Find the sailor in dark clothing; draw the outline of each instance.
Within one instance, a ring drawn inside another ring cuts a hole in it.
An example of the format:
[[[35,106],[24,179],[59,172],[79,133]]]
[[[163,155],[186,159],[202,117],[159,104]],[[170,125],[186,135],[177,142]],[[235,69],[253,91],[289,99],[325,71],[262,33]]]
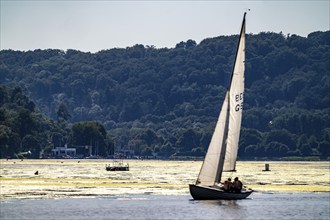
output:
[[[243,186],[242,182],[237,178],[239,177],[235,177],[233,184],[234,192],[236,193],[240,193],[241,191]]]
[[[224,190],[228,192],[232,190],[233,184],[232,186],[231,178],[227,178],[229,179],[225,181],[223,186]]]

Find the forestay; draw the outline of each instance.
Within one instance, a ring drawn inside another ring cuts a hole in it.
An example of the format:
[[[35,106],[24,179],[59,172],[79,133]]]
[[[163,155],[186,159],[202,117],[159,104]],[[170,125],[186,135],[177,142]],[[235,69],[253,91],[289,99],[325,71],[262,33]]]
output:
[[[241,125],[244,90],[244,74],[245,68],[244,64],[245,60],[245,16],[244,16],[236,55],[234,67],[232,72],[230,85],[227,91],[220,113],[212,138],[206,155],[196,183],[201,185],[210,186],[220,182],[222,171],[231,171],[235,170],[238,149],[238,145]]]

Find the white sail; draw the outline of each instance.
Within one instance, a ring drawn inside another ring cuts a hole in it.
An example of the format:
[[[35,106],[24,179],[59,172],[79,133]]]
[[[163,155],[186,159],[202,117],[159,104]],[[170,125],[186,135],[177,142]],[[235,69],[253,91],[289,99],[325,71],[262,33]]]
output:
[[[244,89],[244,74],[245,68],[244,64],[245,60],[245,14],[244,17],[237,49],[236,57],[232,74],[230,85],[227,91],[215,129],[206,155],[196,183],[205,186],[212,186],[215,184],[220,182],[222,171],[235,170],[238,149],[238,145],[241,125],[243,101]]]
[[[226,149],[222,148],[225,147],[226,135],[223,131],[228,128],[229,108],[229,94],[227,91],[220,113],[213,135],[206,155],[201,169],[198,178],[197,182],[202,185],[211,186],[216,182],[220,182],[216,180],[219,175],[220,170],[218,169],[222,167],[220,164],[221,160],[220,162],[221,152],[224,157],[224,150]],[[222,163],[223,164],[224,158],[223,156]]]
[[[229,124],[228,139],[227,143],[225,160],[223,170],[226,171],[231,171],[235,170],[238,148],[239,139],[241,127],[242,112],[243,106],[244,87],[245,55],[245,19],[244,19],[241,32],[240,37],[235,63],[232,76],[231,84],[229,89],[230,99],[230,111]]]

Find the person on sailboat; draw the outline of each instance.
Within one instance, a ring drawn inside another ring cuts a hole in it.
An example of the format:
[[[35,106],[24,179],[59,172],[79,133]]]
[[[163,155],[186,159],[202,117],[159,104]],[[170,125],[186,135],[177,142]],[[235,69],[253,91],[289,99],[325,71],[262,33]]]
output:
[[[243,187],[243,186],[242,182],[237,178],[239,177],[235,177],[233,184],[234,192],[236,193],[240,193]]]
[[[233,186],[232,181],[231,183],[231,178],[228,178],[224,183],[223,188],[224,190],[229,192],[229,190],[230,192]]]

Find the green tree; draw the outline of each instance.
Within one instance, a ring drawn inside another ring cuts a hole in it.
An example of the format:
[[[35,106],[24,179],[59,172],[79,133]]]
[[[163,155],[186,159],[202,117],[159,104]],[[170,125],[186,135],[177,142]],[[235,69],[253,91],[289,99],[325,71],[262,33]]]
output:
[[[192,129],[185,129],[182,134],[179,138],[176,144],[176,145],[184,151],[189,151],[194,148],[199,147],[200,147],[200,138],[201,138],[199,133]]]
[[[38,117],[38,109],[49,117],[56,119],[59,103],[65,103],[72,117],[65,117],[73,123],[88,121],[101,121],[119,146],[125,146],[138,135],[133,129],[145,130],[149,129],[158,135],[151,144],[143,138],[138,140],[143,144],[139,152],[148,147],[152,149],[158,144],[160,154],[169,155],[178,152],[189,155],[194,148],[207,147],[212,131],[209,127],[216,122],[220,106],[230,79],[237,41],[237,35],[204,39],[198,44],[192,40],[184,41],[177,44],[175,48],[158,48],[138,44],[131,47],[105,50],[95,53],[87,53],[75,50],[62,51],[54,49],[27,51],[0,50],[0,124],[8,127],[11,131],[6,143],[7,149],[16,149],[15,138],[18,134],[19,142],[27,135],[33,135],[41,144],[43,149],[50,149],[52,132],[59,132],[66,138],[70,124],[63,121],[56,123],[45,117]],[[330,113],[329,109],[330,95],[329,41],[330,31],[316,31],[303,38],[297,35],[285,36],[281,33],[264,32],[248,36],[246,48],[246,65],[243,128],[254,130],[261,135],[243,131],[239,152],[240,157],[252,151],[261,156],[265,155],[267,145],[274,141],[289,146],[288,155],[300,155],[312,148],[312,155],[318,155],[318,145],[322,142],[330,142],[322,133],[330,127]],[[18,118],[22,109],[29,111],[34,124],[21,125]],[[200,139],[188,144],[183,134],[186,129],[191,129],[200,134]],[[308,139],[307,147],[298,144],[298,140],[301,135],[306,135]],[[309,139],[315,135],[314,141]],[[12,87],[8,90],[5,85]],[[283,129],[282,134],[277,131]]]
[[[250,145],[245,148],[244,156],[247,157],[253,157],[251,158],[260,157],[264,157],[266,155],[265,152],[265,148],[259,145]]]
[[[330,143],[326,141],[324,141],[320,143],[319,146],[319,151],[321,154],[322,158],[326,158],[330,156]]]
[[[288,146],[287,146],[284,144],[277,142],[272,142],[268,143],[265,150],[267,151],[265,152],[268,157],[281,157],[286,156],[289,150]]]
[[[59,106],[57,112],[57,120],[60,121],[62,120],[67,121],[71,118],[71,115],[66,105],[62,102]]]
[[[21,144],[21,151],[26,152],[28,151],[31,152],[31,157],[34,158],[40,158],[41,145],[40,144],[38,140],[32,135],[27,135],[22,139]],[[29,152],[28,156],[30,154]]]
[[[92,121],[90,122],[81,122],[73,124],[72,129],[72,144],[76,146],[89,146],[93,148],[92,150],[92,154],[95,155],[95,154],[99,155],[106,156],[106,153],[110,151],[107,148],[111,145],[107,144],[107,134],[105,129],[103,125],[98,122],[94,122]],[[87,155],[91,152],[87,151],[89,152],[85,152],[86,156]]]
[[[241,156],[244,157],[245,155],[245,151],[246,147],[251,145],[256,146],[260,145],[262,142],[263,138],[261,132],[255,129],[248,129],[244,128],[241,132],[239,145],[238,154],[241,158]],[[251,151],[250,152],[251,154]]]
[[[22,138],[27,135],[33,133],[33,131],[38,131],[38,125],[37,121],[33,116],[29,110],[22,108],[20,109],[19,109],[16,115],[17,116],[13,118],[13,122],[12,127],[16,132],[20,134],[21,138]]]
[[[297,146],[294,136],[286,130],[282,129],[283,130],[274,130],[270,132],[266,135],[266,138],[265,143],[268,144],[272,142],[276,142],[281,143],[287,146],[291,150],[296,149],[297,147]]]

